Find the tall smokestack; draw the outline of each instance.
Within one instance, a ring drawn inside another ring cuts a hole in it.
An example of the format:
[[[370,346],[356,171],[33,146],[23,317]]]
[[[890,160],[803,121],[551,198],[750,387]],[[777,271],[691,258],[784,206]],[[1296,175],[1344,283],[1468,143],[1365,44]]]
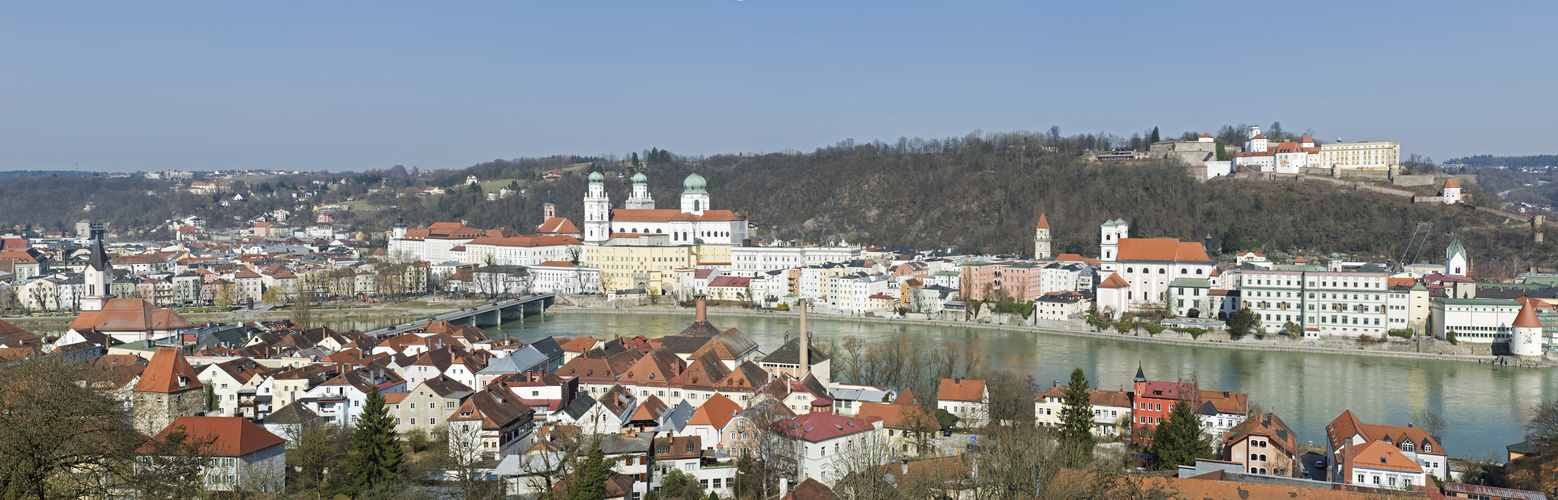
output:
[[[694,297],[696,314],[695,321],[701,323],[707,322],[706,315],[706,296],[702,294],[699,294]]]
[[[805,299],[799,300],[800,316],[799,363],[800,366],[799,378],[804,379],[809,372],[809,332],[807,326],[807,310],[809,307],[809,301]]]

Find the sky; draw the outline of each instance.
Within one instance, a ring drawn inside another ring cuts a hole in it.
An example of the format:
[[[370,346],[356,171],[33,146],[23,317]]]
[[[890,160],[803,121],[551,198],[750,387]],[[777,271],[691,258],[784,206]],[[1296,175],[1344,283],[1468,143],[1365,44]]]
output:
[[[846,139],[890,141],[1060,127],[1063,134],[1106,132],[1126,137],[1158,126],[1166,137],[1229,125],[1282,123],[1286,131],[1314,130],[1319,140],[1401,141],[1404,154],[1423,154],[1438,160],[1473,154],[1517,155],[1558,153],[1548,125],[1558,106],[1558,32],[1550,28],[1558,2],[817,2],[801,0],[466,2],[159,2],[0,2],[0,170],[43,169],[129,171],[225,169],[360,170],[391,167],[458,168],[498,158],[567,154],[620,156],[657,147],[688,155],[807,151]]]

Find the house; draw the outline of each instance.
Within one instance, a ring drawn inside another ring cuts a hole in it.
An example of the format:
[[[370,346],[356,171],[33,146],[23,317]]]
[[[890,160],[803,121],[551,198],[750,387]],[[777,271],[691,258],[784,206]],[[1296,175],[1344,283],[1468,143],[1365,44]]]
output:
[[[181,351],[176,348],[165,347],[157,349],[149,361],[132,391],[131,404],[135,429],[143,434],[152,435],[160,432],[178,418],[200,414],[206,407],[204,386],[199,379],[199,375],[189,364]]]
[[[693,477],[705,492],[716,494],[723,498],[732,498],[737,471],[733,459],[721,464],[711,459],[706,459],[703,452],[703,444],[697,435],[653,438],[653,458],[654,472],[650,486],[652,490],[659,491],[660,482],[669,471],[676,470]]]
[[[630,434],[611,434],[603,437],[600,442],[601,449],[607,460],[612,462],[614,471],[636,481],[632,486],[632,498],[641,498],[650,491],[649,485],[653,446],[651,435]]]
[[[528,447],[534,432],[533,410],[507,391],[487,389],[475,394],[466,399],[455,412],[450,414],[447,418],[451,440],[459,439],[466,440],[471,447],[489,458],[499,458],[504,455],[519,453]]]
[[[976,380],[956,378],[941,379],[937,395],[937,407],[959,417],[959,425],[963,427],[979,427],[985,424],[988,417],[988,405],[989,393],[983,380]]]
[[[1436,476],[1442,481],[1450,479],[1447,453],[1435,438],[1419,427],[1364,424],[1348,409],[1327,426],[1327,464],[1333,481],[1350,483],[1365,482],[1381,485],[1376,480],[1388,481],[1393,479],[1421,486],[1427,479],[1418,476],[1425,474]],[[1366,471],[1353,471],[1349,468],[1372,466],[1375,460],[1386,460],[1384,468],[1373,467]],[[1382,443],[1384,448],[1372,445]]]
[[[855,417],[869,421],[880,419],[886,447],[906,456],[923,456],[931,450],[930,443],[940,428],[939,422],[913,399],[912,393],[905,393],[908,397],[901,397],[893,403],[879,403],[871,402],[861,403]]]
[[[1195,407],[1195,412],[1205,433],[1218,440],[1235,426],[1245,421],[1247,417],[1247,394],[1227,391],[1198,390],[1196,394]]]
[[[722,448],[722,435],[721,431],[743,408],[734,401],[724,395],[716,394],[703,402],[696,410],[686,424],[682,432],[687,435],[696,437],[708,448]]]
[[[243,416],[249,418],[258,418],[253,414],[243,415],[239,413],[239,397],[241,392],[248,391],[248,395],[253,396],[261,383],[265,380],[264,374],[270,373],[270,369],[248,358],[239,358],[208,365],[199,372],[199,379],[209,386],[217,399],[219,408],[215,410],[214,415],[233,416]],[[253,409],[252,405],[247,408]]]
[[[842,498],[824,483],[820,482],[813,478],[809,477],[795,486],[795,488],[785,493],[781,500],[838,500]]]
[[[1134,426],[1131,437],[1138,443],[1150,443],[1150,431],[1156,428],[1171,412],[1174,405],[1180,401],[1185,401],[1194,408],[1197,404],[1198,390],[1195,382],[1180,382],[1150,381],[1146,379],[1143,369],[1139,366],[1138,371],[1133,381],[1132,417]]]
[[[833,414],[824,406],[814,405],[812,412],[777,420],[771,425],[772,431],[792,442],[804,476],[817,479],[826,484],[836,482],[842,478],[846,458],[852,455],[873,456],[878,454],[857,453],[857,447],[870,447],[883,445],[876,425],[865,420]]]
[[[322,418],[299,401],[294,403],[278,408],[263,417],[259,423],[266,430],[290,440],[297,439],[304,427],[322,422]]]
[[[1305,469],[1299,460],[1302,453],[1298,446],[1297,434],[1273,413],[1264,413],[1245,420],[1222,435],[1222,449],[1223,459],[1238,464],[1250,474],[1262,474],[1289,477],[1297,477]]]
[[[1086,389],[1093,409],[1093,420],[1092,433],[1096,436],[1108,438],[1118,436],[1129,430],[1128,424],[1132,421],[1132,407],[1129,392],[1094,389]],[[1034,399],[1036,425],[1058,428],[1062,422],[1061,416],[1068,386],[1056,384],[1043,391]]]
[[[406,381],[388,369],[368,367],[348,371],[342,366],[338,373],[306,391],[304,396],[310,409],[333,423],[353,425],[364,410],[369,395],[376,390],[381,394],[406,392]]]
[[[1334,477],[1336,481],[1349,484],[1396,489],[1408,489],[1414,487],[1423,487],[1427,482],[1427,475],[1421,464],[1408,457],[1399,449],[1384,441],[1372,441],[1357,445],[1348,443],[1338,450],[1335,456],[1338,460]]]
[[[471,388],[447,376],[440,375],[423,381],[406,392],[388,394],[384,396],[396,425],[395,431],[402,435],[419,429],[425,432],[430,432],[458,409],[474,392]]]
[[[201,477],[205,478],[205,489],[209,491],[235,491],[281,493],[285,491],[286,481],[285,466],[286,440],[241,417],[221,417],[181,416],[166,426],[146,445],[138,451],[143,454],[154,452],[160,442],[176,432],[182,431],[189,439],[185,443],[200,443],[198,451],[211,457],[201,471]]]

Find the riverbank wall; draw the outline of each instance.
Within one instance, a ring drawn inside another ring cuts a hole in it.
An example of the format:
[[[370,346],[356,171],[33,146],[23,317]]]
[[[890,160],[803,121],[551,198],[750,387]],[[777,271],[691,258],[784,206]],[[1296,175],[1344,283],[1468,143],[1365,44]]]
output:
[[[1355,341],[1334,339],[1314,341],[1285,339],[1270,335],[1258,340],[1251,336],[1238,340],[1230,340],[1225,332],[1211,332],[1192,339],[1189,334],[1167,330],[1155,336],[1141,330],[1122,334],[1113,330],[1095,331],[1080,322],[1081,327],[1033,326],[954,321],[871,317],[818,313],[813,312],[808,316],[818,319],[874,323],[976,328],[1092,338],[1204,348],[1237,349],[1404,358],[1530,367],[1550,367],[1558,364],[1546,357],[1536,360],[1468,353],[1471,346],[1450,344],[1430,339],[1420,340],[1417,345],[1408,340],[1389,340],[1370,346],[1358,346]],[[550,308],[547,313],[632,314],[685,315],[690,319],[694,314],[691,309],[669,306],[619,308],[564,306]],[[740,308],[710,307],[710,315],[782,318],[798,318],[797,312],[764,311]]]

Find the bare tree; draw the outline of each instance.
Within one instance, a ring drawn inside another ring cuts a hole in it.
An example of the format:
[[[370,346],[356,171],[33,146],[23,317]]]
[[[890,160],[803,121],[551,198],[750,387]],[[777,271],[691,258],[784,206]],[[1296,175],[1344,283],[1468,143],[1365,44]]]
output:
[[[1442,443],[1445,435],[1449,428],[1448,423],[1437,413],[1427,408],[1424,408],[1410,413],[1409,418],[1412,424],[1422,429],[1434,439]]]
[[[52,498],[80,496],[107,496],[115,470],[121,470],[144,440],[128,426],[129,416],[124,406],[108,395],[119,388],[107,372],[84,365],[69,365],[54,357],[14,364],[0,370],[0,496],[13,497]]]

